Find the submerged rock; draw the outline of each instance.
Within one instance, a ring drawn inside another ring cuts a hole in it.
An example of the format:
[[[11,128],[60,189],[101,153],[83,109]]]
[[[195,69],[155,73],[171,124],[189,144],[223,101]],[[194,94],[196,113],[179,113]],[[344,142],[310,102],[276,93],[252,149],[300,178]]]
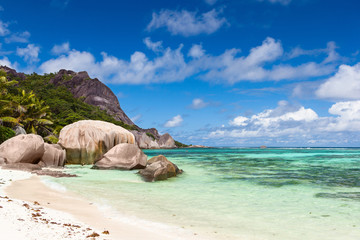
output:
[[[22,134],[11,138],[7,140],[0,145],[0,158],[3,158],[7,164],[16,163],[33,163],[35,164],[39,162],[45,151],[43,139],[39,135],[31,134],[26,135]]]
[[[132,144],[123,143],[117,145],[111,149],[104,155],[102,159],[96,162],[93,168],[96,169],[121,169],[125,170],[138,169],[145,168],[147,161],[147,157],[136,145]]]
[[[100,159],[109,150],[118,144],[123,143],[135,144],[135,139],[133,134],[127,130],[114,124],[102,121],[88,120],[82,120],[66,126],[61,130],[58,144],[66,149],[66,163],[73,164],[93,164]]]
[[[51,144],[45,143],[44,146],[45,151],[41,159],[41,162],[43,166],[64,166],[65,162],[66,153],[65,150],[62,149],[60,145],[56,144]]]
[[[164,156],[163,155],[159,155],[148,160],[146,168],[139,171],[139,173],[143,178],[146,181],[152,181],[165,180],[168,178],[177,176],[177,175],[182,173],[183,171],[179,169],[176,165],[171,162]]]

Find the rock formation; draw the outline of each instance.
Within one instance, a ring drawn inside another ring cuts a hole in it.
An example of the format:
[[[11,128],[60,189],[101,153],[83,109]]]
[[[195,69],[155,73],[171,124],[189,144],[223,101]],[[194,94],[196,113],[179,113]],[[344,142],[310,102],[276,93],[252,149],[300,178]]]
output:
[[[167,133],[163,135],[159,135],[156,130],[156,133],[158,134],[154,135],[153,133],[141,131],[137,131],[133,130],[135,131],[131,131],[134,135],[137,143],[140,148],[145,149],[156,149],[163,148],[167,149],[176,148],[175,142],[173,138]]]
[[[96,78],[92,79],[86,71],[76,72],[69,70],[61,69],[48,83],[53,84],[56,86],[64,86],[72,93],[74,97],[80,99],[86,103],[91,105],[96,106],[105,111],[116,120],[121,121],[129,125],[131,125],[136,129],[139,134],[134,134],[139,147],[144,148],[176,148],[175,142],[171,141],[162,140],[162,144],[159,142],[161,137],[155,128],[143,129],[135,125],[122,109],[116,96],[109,87],[108,87]],[[11,77],[15,78],[20,82],[26,79],[26,75],[23,73],[17,73],[15,70],[5,66],[0,66],[0,69],[4,71],[8,74],[8,78]]]
[[[176,148],[175,142],[173,138],[167,133],[166,133],[162,135],[161,134],[159,141],[158,141],[160,148]]]
[[[42,157],[40,162],[42,166],[50,167],[64,166],[65,162],[66,153],[65,150],[62,149],[60,145],[56,144],[51,144],[45,143],[44,146],[45,151]]]
[[[96,78],[92,79],[89,77],[88,73],[84,71],[77,73],[73,71],[61,69],[50,82],[57,86],[62,85],[68,88],[73,95],[77,98],[83,97],[85,103],[96,106],[105,111],[115,119],[123,122],[130,125],[135,125],[130,119],[124,112],[121,108],[118,100],[115,94],[104,84]]]
[[[135,139],[132,133],[121,127],[108,122],[91,120],[82,120],[66,126],[60,132],[58,144],[66,150],[66,162],[70,164],[93,164],[102,158],[104,153],[105,153],[116,145],[122,143],[135,144]]]
[[[102,159],[96,162],[93,168],[96,169],[117,169],[128,170],[145,168],[147,161],[147,156],[134,144],[121,143],[117,145],[111,149],[106,153],[104,155]]]
[[[35,164],[39,162],[45,151],[44,142],[41,136],[32,134],[28,134],[26,135],[22,134],[11,138],[7,140],[0,145],[0,158],[4,159],[6,164],[19,163],[33,163]]]
[[[139,171],[139,173],[145,181],[152,181],[165,180],[168,178],[176,176],[183,172],[177,166],[168,160],[165,156],[161,155],[159,155],[148,160],[146,168]]]

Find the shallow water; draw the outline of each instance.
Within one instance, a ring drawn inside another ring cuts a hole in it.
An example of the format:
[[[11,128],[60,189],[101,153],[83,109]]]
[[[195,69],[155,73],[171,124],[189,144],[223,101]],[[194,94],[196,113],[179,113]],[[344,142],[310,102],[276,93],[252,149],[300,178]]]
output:
[[[166,150],[146,150],[145,153],[150,157],[162,154],[183,169],[184,173],[178,177],[163,181],[151,183],[143,182],[136,171],[92,170],[87,167],[69,166],[67,170],[80,176],[76,178],[64,178],[51,180],[71,190],[78,193],[101,205],[109,206],[124,216],[134,216],[138,218],[180,227],[197,233],[201,236],[208,236],[218,239],[273,239],[280,240],[293,239],[297,240],[334,239],[360,239],[360,149],[233,149],[188,149]]]

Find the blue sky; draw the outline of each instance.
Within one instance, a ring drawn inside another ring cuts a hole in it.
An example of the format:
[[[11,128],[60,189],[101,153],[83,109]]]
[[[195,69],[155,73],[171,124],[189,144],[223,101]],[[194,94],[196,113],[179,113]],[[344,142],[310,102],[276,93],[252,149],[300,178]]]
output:
[[[31,0],[0,1],[0,63],[28,73],[55,72],[62,68],[78,71],[87,71],[91,77],[96,77],[109,86],[119,98],[120,105],[134,122],[144,128],[156,127],[161,133],[169,132],[176,139],[185,143],[218,146],[360,146],[360,33],[359,29],[360,17],[360,2],[353,0],[342,1],[316,0],[223,0],[123,1]]]

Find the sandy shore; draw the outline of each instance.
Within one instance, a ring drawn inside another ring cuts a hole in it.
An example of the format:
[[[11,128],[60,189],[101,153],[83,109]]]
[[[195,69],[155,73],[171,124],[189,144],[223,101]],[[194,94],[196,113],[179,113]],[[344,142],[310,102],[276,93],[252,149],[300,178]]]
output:
[[[93,203],[67,192],[61,192],[50,188],[43,183],[39,177],[26,172],[6,170],[0,170],[0,222],[2,238],[15,240],[20,239],[38,240],[49,239],[55,240],[66,239],[133,240],[137,239],[158,240],[191,239],[201,239],[195,233],[165,230],[155,226],[143,226],[139,223],[135,223],[129,220],[113,218],[97,208]]]

